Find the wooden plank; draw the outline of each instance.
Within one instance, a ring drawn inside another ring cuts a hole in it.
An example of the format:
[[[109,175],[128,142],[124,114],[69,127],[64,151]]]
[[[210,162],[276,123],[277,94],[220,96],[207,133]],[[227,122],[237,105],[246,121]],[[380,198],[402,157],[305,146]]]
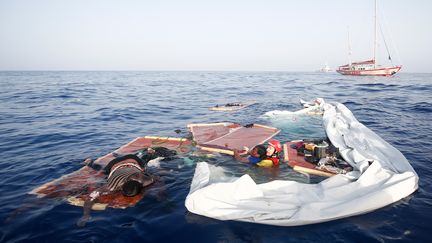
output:
[[[288,148],[287,144],[286,143],[283,145],[284,153],[284,161],[287,162],[289,161]]]
[[[189,128],[194,127],[209,126],[227,126],[232,124],[234,123],[222,122],[220,123],[204,123],[192,124],[188,124],[187,127]]]
[[[188,141],[188,139],[184,138],[167,137],[151,136],[145,136],[144,138],[148,139],[157,140],[162,140],[173,141],[177,141],[181,142]]]
[[[206,147],[198,146],[201,150],[212,152],[222,153],[225,154],[230,155],[234,155],[234,152],[232,150],[228,150],[215,148]]]
[[[69,203],[76,206],[82,206],[92,192],[106,183],[106,175],[88,166],[83,166],[78,170],[46,183],[32,190],[29,194],[33,194],[39,197],[56,198],[64,199]],[[175,150],[179,153],[189,152],[190,141],[183,138],[161,137],[148,136],[146,137],[139,137],[116,150],[114,152],[118,154],[130,154],[149,147],[160,146]],[[96,210],[102,210],[108,207],[123,209],[134,205],[140,201],[144,196],[145,190],[139,194],[132,197],[124,197],[121,192],[116,191],[99,197],[93,207]],[[114,158],[112,152],[97,159],[94,163],[103,167]]]
[[[324,171],[313,169],[308,168],[296,165],[293,168],[294,171],[306,173],[319,176],[330,177],[335,175],[336,174],[329,173]]]
[[[264,125],[258,124],[253,124],[254,126],[273,130],[278,130],[277,128]],[[275,136],[277,134],[276,132]],[[279,133],[280,131],[277,132]]]

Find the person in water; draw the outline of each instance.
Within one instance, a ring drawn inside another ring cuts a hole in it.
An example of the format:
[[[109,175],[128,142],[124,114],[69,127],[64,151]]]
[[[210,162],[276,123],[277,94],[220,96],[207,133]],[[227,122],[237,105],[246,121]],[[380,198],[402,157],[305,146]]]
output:
[[[248,153],[246,157],[242,157],[239,153],[238,150],[234,150],[234,158],[239,161],[247,163],[256,165],[262,167],[271,167],[279,165],[279,154],[282,148],[281,143],[277,140],[270,140],[267,147],[263,145],[257,145]]]
[[[257,145],[249,151],[246,155],[247,156],[241,156],[238,150],[234,150],[234,155],[233,155],[236,160],[246,163],[253,164],[259,166],[268,167],[268,162],[263,160],[267,159],[266,158],[266,147],[263,145]]]
[[[266,150],[267,154],[267,159],[271,160],[273,164],[273,166],[277,166],[279,165],[279,161],[280,153],[282,149],[282,145],[281,144],[278,140],[273,139],[268,142],[268,145]]]
[[[106,183],[92,192],[90,194],[88,199],[84,203],[84,214],[77,224],[83,227],[90,218],[90,212],[93,205],[100,196],[118,192],[120,191],[125,197],[133,197],[139,194],[146,187],[154,183],[156,178],[147,172],[147,164],[158,162],[165,159],[172,159],[176,154],[176,152],[162,147],[157,147],[155,148],[149,148],[141,151],[136,154],[129,154],[123,155],[113,154],[117,157],[109,162],[100,172],[107,175]],[[95,169],[99,169],[100,168],[88,159],[84,162],[89,166]]]

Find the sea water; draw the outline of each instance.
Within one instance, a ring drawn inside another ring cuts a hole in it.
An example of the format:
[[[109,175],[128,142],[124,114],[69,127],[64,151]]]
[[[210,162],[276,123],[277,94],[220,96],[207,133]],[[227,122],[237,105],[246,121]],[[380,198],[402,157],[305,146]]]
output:
[[[429,241],[432,200],[432,152],[432,74],[399,73],[392,77],[353,77],[330,73],[242,72],[0,72],[0,149],[2,157],[0,163],[0,242],[275,242],[335,242]],[[45,183],[81,168],[83,159],[103,156],[138,136],[152,135],[159,136],[188,137],[187,123],[232,122],[241,124],[258,123],[278,127],[283,131],[275,137],[283,142],[295,139],[321,137],[326,135],[317,117],[293,117],[277,120],[262,118],[263,113],[273,110],[301,110],[299,99],[311,100],[317,97],[323,98],[328,102],[344,103],[360,121],[402,152],[419,175],[419,190],[401,201],[367,214],[319,224],[295,227],[280,227],[212,219],[189,213],[183,205],[189,190],[196,163],[202,161],[221,167],[221,175],[229,179],[246,173],[260,183],[277,179],[317,182],[323,179],[312,176],[308,178],[295,172],[284,163],[278,169],[262,169],[239,163],[228,156],[218,155],[205,157],[192,154],[161,164],[152,171],[161,177],[163,186],[151,190],[135,207],[91,212],[92,217],[85,227],[78,227],[76,223],[83,213],[82,208],[72,206],[61,200],[38,198],[27,193]],[[236,112],[217,112],[207,110],[214,105],[255,100],[257,104]]]

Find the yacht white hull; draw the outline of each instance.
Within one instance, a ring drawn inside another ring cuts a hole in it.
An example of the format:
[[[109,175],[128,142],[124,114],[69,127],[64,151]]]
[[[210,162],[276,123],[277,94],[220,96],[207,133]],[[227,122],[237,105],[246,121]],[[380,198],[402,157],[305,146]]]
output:
[[[401,67],[402,66],[394,66],[396,67],[385,68],[381,68],[366,70],[353,70],[341,69],[335,70],[339,73],[344,75],[359,76],[391,76],[400,71]]]

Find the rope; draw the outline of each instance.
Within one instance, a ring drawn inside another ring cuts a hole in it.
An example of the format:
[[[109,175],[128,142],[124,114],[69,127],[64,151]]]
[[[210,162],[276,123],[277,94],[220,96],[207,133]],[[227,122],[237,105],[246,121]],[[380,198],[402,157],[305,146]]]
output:
[[[385,42],[383,31],[385,28],[386,32],[387,36],[390,38],[390,42],[392,50],[395,52],[396,56],[396,62],[398,62],[398,64],[401,64],[402,62],[398,49],[394,41],[393,42],[393,37],[390,28],[388,28],[388,22],[380,8],[379,9],[380,19],[384,20],[383,21],[379,21],[380,25],[381,32],[383,36],[384,42]],[[381,23],[383,23],[383,26],[384,28],[382,28]],[[386,44],[386,48],[387,48],[387,44],[385,43]],[[391,61],[393,61],[392,58]],[[393,62],[392,63],[393,65]]]
[[[387,51],[388,57],[388,58],[390,61],[392,65],[393,66],[394,66],[393,63],[388,47],[383,31],[381,24],[379,22],[379,27],[384,43]]]

